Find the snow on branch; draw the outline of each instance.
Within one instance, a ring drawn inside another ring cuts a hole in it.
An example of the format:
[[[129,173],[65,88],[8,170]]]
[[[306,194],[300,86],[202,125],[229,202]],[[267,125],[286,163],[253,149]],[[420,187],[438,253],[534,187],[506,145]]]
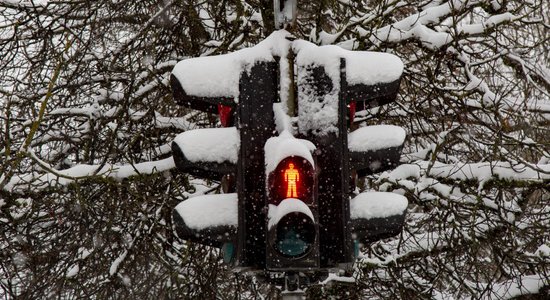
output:
[[[2,4],[8,6],[22,8],[32,8],[45,7],[47,6],[49,1],[47,0],[30,0],[26,1],[22,0],[0,0],[0,4]]]
[[[412,164],[405,164],[400,166],[392,171],[381,176],[380,180],[386,179],[393,182],[413,177],[418,178],[422,175],[426,175],[444,179],[451,179],[463,181],[469,181],[471,180],[479,182],[481,189],[483,184],[491,180],[522,181],[534,181],[538,182],[550,180],[550,164],[540,164],[514,163],[506,161],[499,161],[475,163],[463,163],[459,162],[452,164],[448,164],[439,162],[421,161],[417,161]]]
[[[513,279],[502,282],[497,283],[489,287],[490,292],[487,296],[481,299],[512,299],[524,295],[536,294],[539,293],[540,289],[549,284],[548,278],[541,274],[534,275],[519,276]]]
[[[15,175],[5,186],[4,190],[11,192],[18,193],[25,191],[29,188],[33,191],[38,191],[57,185],[65,186],[78,180],[96,176],[120,180],[139,175],[147,175],[159,173],[174,168],[175,164],[173,158],[170,157],[165,159],[134,164],[118,165],[106,164],[102,166],[98,165],[80,164],[64,170],[56,170],[43,163],[38,163],[48,172],[44,173],[39,173],[35,172]]]
[[[447,45],[455,39],[456,35],[473,36],[482,34],[495,27],[501,24],[515,20],[518,18],[509,12],[492,16],[479,23],[471,24],[459,24],[457,33],[450,33],[446,25],[439,28],[433,29],[431,25],[437,25],[447,18],[453,15],[476,5],[477,1],[458,1],[454,0],[437,6],[430,7],[416,14],[411,15],[399,21],[381,28],[373,32],[370,40],[374,45],[378,45],[382,43],[398,43],[410,39],[416,39],[420,41],[425,48],[435,50]],[[357,31],[362,36],[368,36],[371,32],[358,27]]]
[[[436,162],[430,170],[429,175],[441,178],[448,178],[460,180],[477,180],[482,187],[484,182],[494,179],[500,179],[510,181],[515,181],[519,180],[528,181],[545,181],[550,180],[550,165],[547,164],[543,165],[536,164],[514,163],[506,161],[494,161],[496,162],[474,163],[467,163],[447,164]],[[423,166],[426,166],[425,161]]]

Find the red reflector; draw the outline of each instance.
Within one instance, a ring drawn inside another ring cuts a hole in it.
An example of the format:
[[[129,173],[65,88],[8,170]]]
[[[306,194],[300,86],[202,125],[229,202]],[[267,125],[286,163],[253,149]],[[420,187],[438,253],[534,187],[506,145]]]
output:
[[[232,108],[229,106],[218,104],[218,112],[220,119],[220,121],[223,127],[229,127],[231,122],[231,114]]]
[[[350,124],[353,124],[356,111],[356,101],[351,101],[349,104],[349,114]]]
[[[287,184],[286,185],[286,198],[298,198],[299,189],[299,185],[298,184],[300,181],[300,173],[298,169],[295,169],[295,166],[293,162],[289,163],[288,167],[284,172],[284,180]]]

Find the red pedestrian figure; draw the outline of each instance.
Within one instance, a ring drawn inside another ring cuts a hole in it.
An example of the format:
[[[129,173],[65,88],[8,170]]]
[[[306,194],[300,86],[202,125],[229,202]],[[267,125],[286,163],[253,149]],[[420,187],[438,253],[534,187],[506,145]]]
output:
[[[291,163],[289,165],[289,169],[286,169],[284,173],[284,178],[287,183],[287,192],[286,197],[289,198],[296,198],[298,197],[297,192],[297,184],[300,180],[300,175],[298,171],[299,170],[294,169],[294,165],[295,164]]]

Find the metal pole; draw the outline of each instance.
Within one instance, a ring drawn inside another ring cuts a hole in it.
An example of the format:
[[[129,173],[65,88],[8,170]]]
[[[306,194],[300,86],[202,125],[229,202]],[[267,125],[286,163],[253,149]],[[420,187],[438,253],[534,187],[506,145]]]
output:
[[[283,300],[304,300],[305,298],[305,292],[301,290],[296,290],[298,291],[283,291],[281,294]]]
[[[298,0],[274,0],[273,3],[274,19],[275,23],[275,27],[277,30],[282,29],[286,29],[292,32],[291,28],[295,26],[294,25],[296,20],[297,12],[297,4]]]
[[[285,273],[283,290],[281,294],[283,300],[301,300],[305,299],[305,291],[300,289],[300,277],[298,273],[292,272],[287,272]]]

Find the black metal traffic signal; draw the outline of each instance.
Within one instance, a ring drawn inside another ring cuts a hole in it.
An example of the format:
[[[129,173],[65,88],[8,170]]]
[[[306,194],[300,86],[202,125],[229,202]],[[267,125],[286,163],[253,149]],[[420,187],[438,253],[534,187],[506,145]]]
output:
[[[353,186],[352,173],[363,176],[395,167],[398,163],[405,136],[395,139],[388,143],[384,143],[378,148],[369,146],[376,144],[376,139],[365,138],[364,128],[348,136],[350,121],[355,111],[390,103],[396,98],[401,77],[402,65],[398,58],[391,55],[376,54],[376,59],[388,60],[388,65],[378,64],[378,68],[390,67],[392,74],[383,80],[373,81],[371,77],[363,81],[350,79],[356,77],[357,65],[372,65],[370,53],[362,56],[339,50],[340,58],[316,62],[309,59],[297,63],[298,71],[297,81],[302,84],[298,88],[299,133],[317,146],[317,159],[320,169],[318,180],[319,188],[318,194],[320,233],[320,264],[322,268],[349,268],[355,259],[357,242],[372,242],[381,237],[387,237],[401,229],[403,224],[405,209],[398,211],[399,217],[389,216],[365,219],[363,214],[356,214],[349,210]],[[319,114],[319,107],[328,107],[335,111],[336,117],[330,122],[309,122],[311,114]],[[302,55],[312,57],[321,57],[335,51],[318,47],[309,47]],[[370,197],[366,201],[361,197],[357,203],[378,202],[376,198]],[[379,225],[389,220],[393,221],[386,227]],[[380,232],[375,235],[370,234],[376,231],[375,226]],[[355,70],[346,66],[353,65]],[[351,137],[351,146],[347,143]],[[367,72],[374,70],[363,70]]]
[[[174,210],[174,218],[178,234],[181,238],[208,245],[222,247],[235,267],[244,268],[265,269],[266,214],[264,158],[264,147],[266,140],[276,134],[273,113],[273,103],[277,100],[278,70],[274,57],[250,61],[229,55],[209,57],[215,61],[216,68],[202,68],[199,76],[195,73],[202,63],[209,63],[202,58],[184,60],[177,65],[172,73],[171,80],[174,97],[178,103],[186,107],[220,115],[221,125],[236,125],[235,127],[204,129],[198,129],[182,133],[174,140],[172,147],[175,163],[179,170],[197,176],[213,180],[221,180],[221,176],[228,176],[236,179],[236,194],[231,194],[235,204],[220,203],[228,198],[225,194],[194,197],[184,201]],[[227,220],[223,225],[208,222],[201,227],[195,225],[190,217],[194,214],[199,214],[209,211],[204,218]],[[226,211],[210,211],[211,203],[217,203],[222,207],[226,207]],[[220,77],[220,68],[230,70]],[[225,216],[227,211],[236,212],[232,217]],[[239,86],[223,84],[224,79]],[[233,209],[229,209],[229,205],[237,205]],[[185,205],[186,201],[195,205]]]
[[[319,269],[319,226],[317,196],[317,170],[313,154],[314,146],[308,141],[294,138],[291,134],[285,131],[280,136],[269,139],[265,146],[265,154],[267,179],[266,194],[268,202],[266,257],[266,269],[274,271],[290,271]]]
[[[364,127],[350,133],[354,112],[395,101],[403,67],[399,59],[393,55],[346,51],[337,47],[319,47],[301,40],[289,41],[284,31],[278,31],[257,46],[230,54],[184,60],[175,67],[171,80],[174,97],[183,106],[219,115],[223,128],[193,130],[179,135],[172,145],[174,159],[178,169],[196,176],[216,180],[225,175],[236,179],[236,193],[195,197],[184,201],[173,211],[176,227],[181,238],[223,248],[235,268],[281,272],[320,272],[332,269],[348,269],[354,261],[358,243],[368,243],[400,233],[403,224],[407,202],[404,197],[389,193],[364,193],[352,197],[355,175],[360,177],[395,167],[398,163],[405,136],[403,130],[394,126]],[[275,54],[287,58],[282,48],[295,50],[296,79],[298,116],[286,131],[275,131],[274,103],[279,102],[286,65],[274,58]]]

